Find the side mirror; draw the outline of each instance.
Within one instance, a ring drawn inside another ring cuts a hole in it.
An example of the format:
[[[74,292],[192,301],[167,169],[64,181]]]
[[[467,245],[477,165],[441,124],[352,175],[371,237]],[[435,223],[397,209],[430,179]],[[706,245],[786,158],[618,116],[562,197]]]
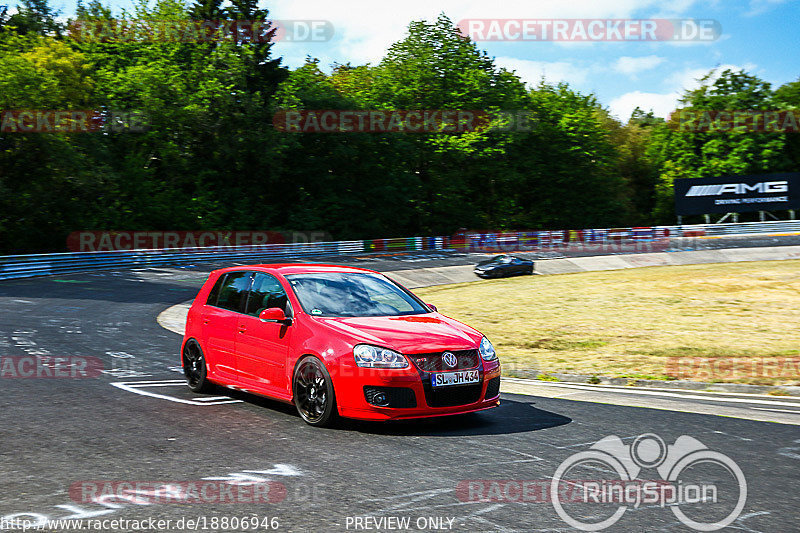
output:
[[[431,304],[426,304],[427,306],[431,311],[432,312],[437,312],[437,308],[435,305]]]
[[[284,310],[280,308],[269,308],[262,311],[259,315],[259,319],[263,322],[272,322],[281,323],[285,325],[289,325],[293,322],[291,318],[286,317]]]

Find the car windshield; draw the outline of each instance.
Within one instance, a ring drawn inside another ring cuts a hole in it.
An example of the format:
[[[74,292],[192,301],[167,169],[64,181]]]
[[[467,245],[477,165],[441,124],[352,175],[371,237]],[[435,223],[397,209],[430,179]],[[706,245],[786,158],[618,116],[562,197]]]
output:
[[[376,274],[327,272],[286,275],[305,312],[313,316],[343,317],[392,316],[422,314],[431,312],[413,296],[383,276]]]

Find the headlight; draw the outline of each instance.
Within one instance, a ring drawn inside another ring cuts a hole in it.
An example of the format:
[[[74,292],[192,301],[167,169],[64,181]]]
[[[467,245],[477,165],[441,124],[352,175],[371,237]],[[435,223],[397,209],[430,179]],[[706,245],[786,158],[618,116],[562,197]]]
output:
[[[354,349],[354,356],[356,364],[360,367],[383,368],[406,368],[409,364],[407,359],[401,354],[389,349],[363,344],[359,344]]]
[[[493,346],[491,342],[485,337],[483,337],[480,343],[479,348],[479,352],[481,356],[484,361],[490,361],[497,360],[497,355]]]

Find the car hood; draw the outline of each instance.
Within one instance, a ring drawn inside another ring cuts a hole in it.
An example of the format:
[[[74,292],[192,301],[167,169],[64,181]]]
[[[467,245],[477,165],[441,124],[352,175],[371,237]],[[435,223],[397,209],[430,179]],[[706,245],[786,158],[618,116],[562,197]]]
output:
[[[482,336],[479,332],[470,327],[436,313],[431,314],[385,317],[358,317],[316,318],[321,322],[340,333],[349,336],[355,344],[362,343],[373,344],[393,349],[402,353],[422,353],[448,350],[463,350],[476,348]]]

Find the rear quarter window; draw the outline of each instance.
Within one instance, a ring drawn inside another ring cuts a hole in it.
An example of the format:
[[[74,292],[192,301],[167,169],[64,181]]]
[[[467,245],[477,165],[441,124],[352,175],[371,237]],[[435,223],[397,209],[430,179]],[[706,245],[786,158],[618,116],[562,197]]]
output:
[[[206,304],[209,305],[216,306],[221,286],[226,278],[226,274],[223,274],[218,278],[209,294]]]

